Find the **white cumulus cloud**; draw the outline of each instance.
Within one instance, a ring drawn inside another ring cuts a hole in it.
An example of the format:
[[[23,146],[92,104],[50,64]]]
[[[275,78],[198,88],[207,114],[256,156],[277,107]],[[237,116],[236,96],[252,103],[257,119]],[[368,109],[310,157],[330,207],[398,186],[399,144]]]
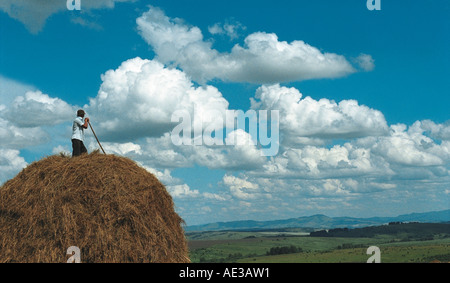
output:
[[[224,35],[228,36],[231,40],[237,39],[240,35],[240,32],[246,30],[246,27],[241,24],[240,22],[232,21],[227,21],[224,23],[216,23],[213,25],[208,27],[208,31],[213,35]]]
[[[29,146],[41,144],[49,141],[50,139],[49,135],[39,127],[27,128],[21,128],[16,126],[12,124],[7,120],[0,118],[0,144],[2,148],[19,149]]]
[[[130,141],[142,137],[156,137],[173,130],[175,124],[171,120],[172,115],[178,111],[187,111],[192,119],[192,124],[200,115],[207,119],[210,115],[220,113],[224,114],[228,107],[228,103],[217,89],[211,86],[195,87],[192,81],[180,70],[167,68],[156,60],[147,60],[139,58],[134,58],[124,62],[115,70],[109,70],[102,77],[103,82],[97,96],[90,100],[90,104],[85,109],[97,120],[98,130],[105,139],[114,141],[121,140]]]
[[[359,137],[384,135],[388,133],[388,126],[383,114],[379,111],[375,110],[363,105],[359,105],[357,101],[353,100],[345,100],[338,103],[327,99],[315,100],[310,97],[304,97],[297,89],[284,87],[278,85],[264,85],[258,89],[255,98],[257,99],[252,99],[252,109],[280,110],[280,129],[284,134],[285,144],[303,143],[306,138],[328,139],[339,138],[349,139]]]
[[[372,71],[375,67],[375,61],[372,57],[371,55],[366,54],[362,54],[356,58],[355,59],[356,64],[363,70],[366,71]]]
[[[258,32],[253,33],[246,37],[243,46],[236,44],[229,53],[222,53],[212,48],[212,41],[205,41],[201,30],[197,27],[187,25],[179,19],[171,19],[159,8],[151,7],[150,10],[137,19],[138,30],[143,38],[154,50],[159,60],[166,64],[173,64],[180,67],[196,81],[204,83],[213,79],[220,79],[224,81],[260,83],[272,83],[324,78],[333,78],[345,76],[356,71],[354,67],[348,62],[344,56],[333,53],[323,53],[317,48],[299,40],[291,42],[280,41],[277,35],[272,33]],[[210,28],[210,32],[215,33],[227,32],[223,26],[216,25]],[[229,28],[229,32],[235,31]]]
[[[247,200],[256,198],[258,194],[258,185],[250,182],[248,180],[240,178],[230,175],[225,175],[223,178],[223,182],[225,186],[227,186],[230,190],[231,195],[232,195],[237,198],[243,200]]]
[[[20,156],[20,152],[17,150],[0,148],[0,185],[5,181],[11,178],[28,165],[24,158]]]
[[[420,128],[419,123],[416,123],[409,128],[403,124],[392,125],[390,135],[385,137],[378,137],[372,146],[372,151],[382,156],[391,163],[412,166],[435,166],[444,165],[450,157],[448,153],[447,143],[436,144],[432,139],[424,135],[424,130]]]
[[[13,104],[4,111],[4,116],[14,124],[20,127],[34,127],[52,125],[56,125],[65,122],[70,121],[73,117],[76,110],[75,108],[59,98],[53,98],[46,94],[44,94],[40,91],[28,91],[22,96],[17,96],[12,103]]]

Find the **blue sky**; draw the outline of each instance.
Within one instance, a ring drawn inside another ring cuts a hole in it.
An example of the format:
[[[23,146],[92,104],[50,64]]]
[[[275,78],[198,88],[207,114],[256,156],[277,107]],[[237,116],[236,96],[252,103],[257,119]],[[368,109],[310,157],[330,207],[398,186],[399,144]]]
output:
[[[177,210],[189,225],[216,221],[287,218],[320,213],[332,216],[382,216],[449,208],[450,168],[449,62],[449,1],[382,1],[382,11],[368,11],[365,1],[203,1],[81,0],[81,11],[67,11],[65,1],[51,1],[42,6],[25,1],[3,1],[0,5],[0,148],[0,183],[13,177],[26,165],[47,155],[70,150],[70,127],[76,108],[86,108],[107,151],[134,159],[161,178],[174,198]],[[249,145],[232,147],[175,147],[170,140],[170,116],[175,110],[190,109],[197,104],[204,105],[201,111],[250,110],[280,110],[280,150],[279,155],[260,159],[259,149]],[[96,148],[95,139],[88,135],[89,150]],[[115,121],[113,129],[107,121]]]

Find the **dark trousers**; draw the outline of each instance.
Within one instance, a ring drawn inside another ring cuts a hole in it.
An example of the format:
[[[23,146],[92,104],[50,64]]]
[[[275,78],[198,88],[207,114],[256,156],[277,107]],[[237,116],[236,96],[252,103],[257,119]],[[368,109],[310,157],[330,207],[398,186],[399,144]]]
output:
[[[72,144],[73,152],[72,157],[79,156],[82,154],[87,153],[87,149],[86,148],[81,140],[73,139],[72,140]]]

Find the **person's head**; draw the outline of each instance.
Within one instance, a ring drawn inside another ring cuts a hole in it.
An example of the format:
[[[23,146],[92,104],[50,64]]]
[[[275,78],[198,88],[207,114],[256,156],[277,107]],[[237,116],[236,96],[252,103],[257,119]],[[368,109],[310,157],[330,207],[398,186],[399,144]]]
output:
[[[78,117],[82,117],[82,119],[85,115],[85,114],[84,110],[81,110],[81,109],[77,111],[77,115]]]

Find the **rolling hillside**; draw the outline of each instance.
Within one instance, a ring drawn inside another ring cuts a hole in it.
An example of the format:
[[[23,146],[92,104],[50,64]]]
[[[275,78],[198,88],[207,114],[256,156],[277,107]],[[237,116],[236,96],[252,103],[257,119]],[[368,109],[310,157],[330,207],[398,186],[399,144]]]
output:
[[[317,215],[280,220],[264,221],[255,221],[251,220],[245,221],[220,222],[202,225],[190,226],[185,227],[185,232],[198,231],[211,231],[234,230],[267,230],[274,229],[297,228],[311,228],[322,229],[345,228],[358,228],[386,224],[390,222],[416,222],[439,223],[450,221],[450,210],[445,210],[443,211],[436,211],[432,212],[407,214],[394,217],[380,217],[364,218],[342,217],[330,217],[323,215]]]

